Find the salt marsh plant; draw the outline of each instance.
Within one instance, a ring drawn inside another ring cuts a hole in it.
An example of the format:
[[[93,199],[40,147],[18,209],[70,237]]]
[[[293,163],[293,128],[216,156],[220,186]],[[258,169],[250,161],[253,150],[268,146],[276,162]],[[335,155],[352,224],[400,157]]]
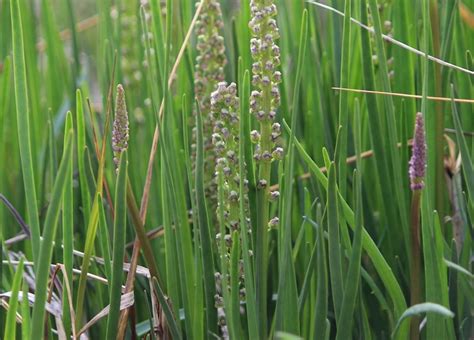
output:
[[[474,121],[472,114],[472,40],[474,1],[288,0],[95,1],[0,0],[0,326],[0,336],[6,339],[72,338],[183,339],[471,339],[474,327],[473,311]]]

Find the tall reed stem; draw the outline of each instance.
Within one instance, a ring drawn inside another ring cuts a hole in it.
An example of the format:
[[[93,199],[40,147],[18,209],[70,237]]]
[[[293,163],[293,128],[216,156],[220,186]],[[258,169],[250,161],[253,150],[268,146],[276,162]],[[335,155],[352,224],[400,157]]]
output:
[[[412,261],[410,269],[410,305],[412,306],[421,302],[421,258],[420,225],[420,214],[421,192],[420,190],[415,190],[412,197],[411,216],[411,259]],[[415,340],[419,339],[419,331],[420,317],[414,317],[411,319],[410,334],[410,339]]]

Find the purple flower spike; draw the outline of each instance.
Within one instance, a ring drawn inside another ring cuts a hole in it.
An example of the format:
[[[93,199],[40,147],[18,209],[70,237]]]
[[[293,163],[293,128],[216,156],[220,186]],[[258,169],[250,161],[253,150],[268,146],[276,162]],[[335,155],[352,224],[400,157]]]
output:
[[[120,158],[120,154],[128,148],[129,130],[129,123],[124,90],[120,83],[117,87],[117,91],[115,112],[115,116],[113,124],[112,139],[112,146],[114,153],[114,161],[117,167]]]
[[[424,122],[422,113],[417,113],[416,117],[414,138],[413,143],[412,156],[409,162],[409,173],[411,185],[411,191],[420,190],[424,188],[424,179],[426,167],[426,148],[427,150],[425,139]]]

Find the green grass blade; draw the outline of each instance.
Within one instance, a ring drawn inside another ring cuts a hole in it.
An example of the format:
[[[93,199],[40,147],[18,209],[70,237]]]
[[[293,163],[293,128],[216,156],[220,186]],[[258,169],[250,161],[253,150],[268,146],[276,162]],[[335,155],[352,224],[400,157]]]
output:
[[[206,314],[207,326],[209,330],[214,329],[217,322],[217,314],[215,308],[215,295],[214,262],[212,251],[211,235],[210,230],[204,188],[204,154],[202,116],[197,102],[198,112],[196,116],[197,128],[197,146],[196,169],[196,201],[200,235],[200,239],[202,247],[202,262],[204,277],[204,287],[206,302]]]
[[[31,324],[30,319],[30,308],[28,299],[24,298],[22,300],[21,310],[22,320],[21,330],[22,332],[22,340],[30,340],[30,329]],[[26,297],[28,293],[29,289],[28,285],[25,280],[24,282],[23,280],[23,287],[22,291],[23,293],[23,297]]]
[[[77,133],[77,162],[79,174],[79,181],[81,196],[82,209],[84,216],[84,223],[87,224],[89,220],[90,216],[91,207],[90,198],[90,193],[88,189],[88,179],[85,162],[86,147],[85,116],[84,118],[83,101],[81,91],[77,89],[76,96],[76,111]]]
[[[305,57],[308,35],[308,13],[306,9],[303,12],[300,32],[298,60],[296,71],[296,78],[294,84],[291,129],[289,141],[289,149],[285,164],[285,175],[284,198],[281,203],[284,209],[281,215],[282,227],[281,237],[282,251],[280,274],[279,279],[277,308],[276,315],[276,330],[296,334],[300,334],[300,323],[298,309],[298,295],[297,291],[295,269],[292,257],[292,247],[291,232],[292,228],[291,215],[292,210],[291,199],[293,195],[293,188],[292,183],[294,171],[294,145],[296,125],[298,114],[298,100],[300,91],[301,77],[303,69],[303,61]]]
[[[326,250],[323,226],[320,218],[318,218],[318,222],[319,226],[317,232],[318,232],[317,247],[317,291],[315,309],[315,320],[314,339],[318,339],[323,334],[330,331],[330,327],[327,326],[328,302],[328,282],[327,263]],[[321,210],[319,205],[319,210]]]
[[[4,335],[4,339],[16,339],[16,318],[18,302],[18,298],[19,292],[21,288],[21,284],[23,275],[23,259],[22,257],[16,269],[15,274],[12,285],[11,296],[9,300],[9,306],[7,314]],[[26,299],[26,297],[23,298]]]
[[[127,151],[124,151],[120,158],[120,162],[116,185],[115,198],[115,217],[114,222],[113,245],[112,274],[110,285],[110,309],[107,324],[107,339],[111,340],[115,338],[118,327],[118,323],[120,315],[120,305],[123,276],[123,263],[125,243],[125,237],[127,218],[127,207],[126,202],[128,167],[128,162]]]
[[[250,257],[251,245],[252,243],[249,237],[248,227],[248,223],[242,223],[240,227],[241,231],[242,245],[242,256],[244,264],[247,316],[248,330],[249,338],[254,339],[258,338],[257,312],[254,279],[254,274],[252,265],[252,261]],[[239,137],[241,141],[245,140],[248,130],[249,101],[250,93],[250,75],[248,70],[243,74],[243,79],[240,85],[241,93],[241,111]],[[246,162],[250,173],[253,171],[250,165],[252,164],[251,151],[246,146],[246,144],[241,142],[239,145],[239,173],[244,175]],[[245,211],[244,200],[240,199],[240,221],[245,221]],[[239,197],[244,197],[245,190],[244,181],[240,181]],[[253,174],[249,174],[249,184],[254,186],[254,178]]]
[[[40,226],[38,212],[35,177],[33,168],[34,160],[32,155],[29,118],[30,114],[29,108],[25,58],[25,54],[22,23],[22,15],[20,9],[20,0],[10,0],[12,40],[13,48],[13,62],[14,88],[16,107],[19,145],[24,187],[26,196],[28,223],[31,229],[32,251],[36,269],[38,265],[38,257],[40,249]]]
[[[160,304],[166,317],[166,320],[173,338],[178,340],[182,339],[181,334],[176,323],[176,321],[171,310],[169,306],[166,298],[156,278],[153,278],[153,281],[155,289],[157,293]]]
[[[343,289],[344,285],[342,271],[341,248],[341,241],[339,233],[338,197],[337,192],[335,164],[332,163],[329,169],[328,175],[329,181],[328,189],[327,208],[328,232],[329,240],[328,244],[329,250],[329,263],[331,287],[334,310],[337,322],[340,314],[343,296]]]
[[[338,123],[341,127],[340,133],[338,135],[339,139],[337,144],[340,144],[340,150],[337,161],[339,189],[344,198],[346,196],[347,178],[347,163],[346,165],[348,139],[349,123],[348,114],[349,116],[348,93],[349,92],[343,91],[339,94],[339,119]],[[340,87],[347,88],[349,87],[351,70],[350,63],[353,57],[351,54],[351,4],[352,0],[345,0],[343,33],[342,40],[342,47],[340,73]]]
[[[452,113],[454,124],[456,131],[456,135],[458,147],[460,151],[462,159],[462,167],[464,175],[466,182],[467,190],[469,194],[470,200],[474,202],[474,166],[472,162],[469,149],[465,138],[463,134],[461,121],[460,120],[455,102],[452,100]],[[451,89],[451,98],[454,98],[454,91],[455,90]]]
[[[403,321],[407,318],[427,313],[433,313],[437,314],[446,318],[453,318],[455,314],[445,307],[434,303],[427,302],[412,306],[405,311],[401,316],[398,321],[394,331],[392,334],[393,339],[397,334],[399,329]]]
[[[339,320],[337,328],[336,340],[342,340],[351,338],[356,299],[358,291],[360,279],[361,258],[362,246],[362,228],[363,222],[362,218],[363,214],[362,205],[362,193],[360,173],[356,170],[354,176],[356,203],[356,224],[352,249],[346,281]]]
[[[231,302],[231,309],[229,314],[228,321],[230,327],[231,333],[231,338],[238,339],[242,339],[242,334],[241,330],[242,328],[240,322],[240,291],[239,287],[240,273],[239,267],[240,253],[240,242],[239,238],[240,236],[238,232],[234,231],[232,235],[232,245],[230,263],[230,280]]]
[[[73,157],[70,157],[69,164],[70,169],[66,180],[63,197],[62,217],[63,231],[63,259],[68,281],[72,285],[73,283],[73,260],[74,238],[74,223],[73,172]],[[66,336],[69,336],[71,332],[71,319],[69,305],[74,302],[68,300],[68,296],[65,292],[66,290],[64,287],[63,294],[63,320]],[[67,140],[68,133],[73,127],[72,116],[71,112],[67,112],[64,137],[64,145],[67,145]],[[73,287],[71,286],[71,292],[73,291]]]
[[[31,332],[30,336],[43,334],[44,324],[45,309],[48,281],[50,271],[50,267],[53,249],[53,241],[55,237],[64,188],[71,169],[70,164],[70,160],[72,157],[72,144],[73,132],[69,130],[65,149],[54,185],[50,204],[46,216],[44,224],[44,228],[37,265],[36,276],[36,281],[35,300],[33,310]]]

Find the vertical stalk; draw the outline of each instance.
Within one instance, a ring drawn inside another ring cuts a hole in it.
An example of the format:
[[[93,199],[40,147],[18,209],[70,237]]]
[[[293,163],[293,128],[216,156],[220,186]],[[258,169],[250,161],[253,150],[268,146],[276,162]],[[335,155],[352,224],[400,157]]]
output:
[[[421,302],[421,260],[420,229],[420,212],[421,190],[415,190],[412,197],[411,216],[411,255],[410,278],[410,305],[412,306]],[[410,339],[415,340],[419,339],[419,331],[420,317],[414,317],[411,319],[410,334]]]
[[[444,163],[443,159],[444,151],[443,145],[444,141],[444,118],[443,105],[441,101],[436,101],[435,106],[435,142],[436,156],[435,165],[436,163],[435,172],[436,180],[435,205],[440,216],[444,216],[444,194],[445,190],[444,167]],[[439,27],[440,23],[439,18],[439,14],[437,1],[430,0],[430,14],[432,37],[434,57],[442,57],[440,54],[440,39],[441,39]],[[435,96],[440,97],[442,96],[441,82],[441,66],[436,62],[434,66],[435,68]]]

